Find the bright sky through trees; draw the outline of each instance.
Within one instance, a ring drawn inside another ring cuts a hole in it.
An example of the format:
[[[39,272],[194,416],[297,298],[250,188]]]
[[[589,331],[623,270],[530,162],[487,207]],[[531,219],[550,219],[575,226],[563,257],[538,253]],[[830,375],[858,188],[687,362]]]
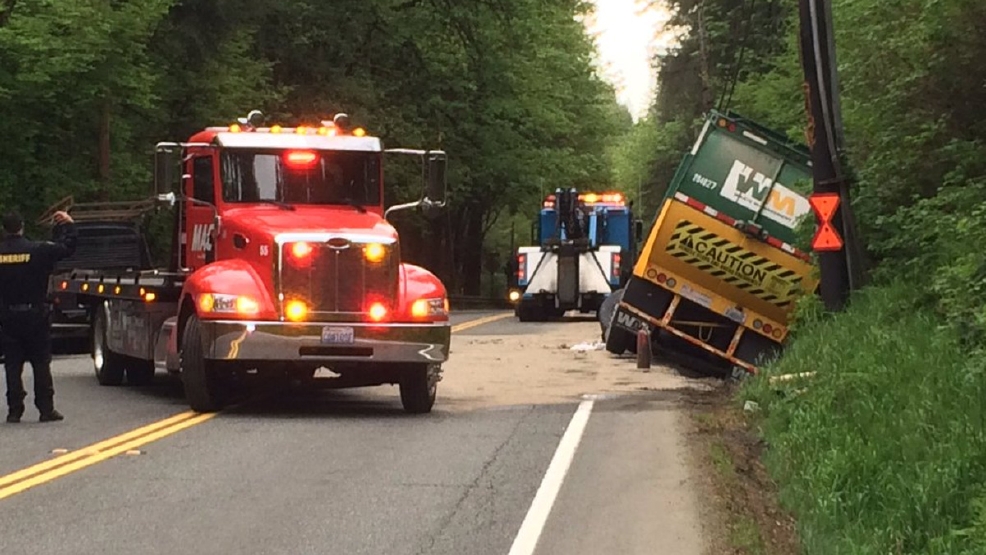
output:
[[[670,15],[663,8],[647,8],[647,0],[593,0],[596,7],[595,16],[586,22],[588,30],[596,39],[599,56],[600,74],[615,86],[620,103],[628,107],[635,120],[645,116],[654,94],[656,79],[652,61],[657,49],[665,45],[668,39],[660,33]]]

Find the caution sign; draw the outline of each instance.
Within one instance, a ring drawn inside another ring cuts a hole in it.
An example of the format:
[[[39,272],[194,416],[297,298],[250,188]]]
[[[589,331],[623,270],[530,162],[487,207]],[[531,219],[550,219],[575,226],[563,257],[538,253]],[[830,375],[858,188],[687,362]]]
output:
[[[780,308],[787,308],[800,292],[801,277],[796,272],[741,247],[686,220],[682,220],[677,225],[666,247],[669,254],[703,271]]]

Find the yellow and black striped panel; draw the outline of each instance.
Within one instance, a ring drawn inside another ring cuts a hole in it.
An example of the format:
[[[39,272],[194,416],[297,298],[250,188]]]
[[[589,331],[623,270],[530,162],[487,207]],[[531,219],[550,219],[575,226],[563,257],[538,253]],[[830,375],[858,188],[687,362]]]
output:
[[[687,220],[680,220],[677,225],[665,248],[669,254],[688,264],[733,286],[780,308],[787,308],[801,293],[802,277],[795,271],[745,249]]]

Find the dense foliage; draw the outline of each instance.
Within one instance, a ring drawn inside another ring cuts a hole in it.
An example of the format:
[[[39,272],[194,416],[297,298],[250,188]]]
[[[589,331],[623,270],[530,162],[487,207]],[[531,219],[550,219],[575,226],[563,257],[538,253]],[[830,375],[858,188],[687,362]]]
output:
[[[769,459],[788,505],[798,516],[807,553],[982,553],[986,548],[984,429],[982,377],[986,362],[986,262],[981,251],[986,239],[986,67],[980,62],[986,54],[986,3],[974,0],[833,0],[847,155],[856,179],[851,192],[865,247],[873,263],[871,288],[858,294],[846,314],[824,317],[809,302],[791,351],[764,374],[818,371],[815,379],[799,383],[782,399],[761,379],[749,390],[766,408],[765,435],[771,447]],[[806,120],[797,38],[797,1],[669,0],[683,35],[679,47],[659,58],[660,91],[649,118],[633,132],[652,147],[636,147],[650,158],[622,160],[623,165],[646,173],[659,188],[677,161],[673,155],[663,156],[664,145],[690,141],[696,117],[711,107],[731,108],[803,140]]]
[[[617,105],[613,92],[592,70],[593,45],[577,18],[589,10],[581,0],[484,0],[463,4],[439,0],[183,0],[135,0],[128,2],[85,0],[0,0],[0,145],[5,167],[0,177],[0,207],[17,206],[30,217],[69,193],[78,201],[129,199],[148,195],[152,146],[161,140],[183,140],[200,127],[225,124],[257,107],[280,123],[314,122],[343,110],[390,146],[442,148],[449,152],[450,210],[436,223],[406,213],[396,217],[409,258],[435,269],[454,292],[478,293],[482,266],[501,266],[508,254],[483,240],[500,218],[520,210],[533,212],[541,190],[564,186],[590,186],[611,180],[605,153],[615,135],[630,123],[629,115]],[[393,204],[420,193],[420,182],[406,178],[410,170],[397,173],[387,192]]]

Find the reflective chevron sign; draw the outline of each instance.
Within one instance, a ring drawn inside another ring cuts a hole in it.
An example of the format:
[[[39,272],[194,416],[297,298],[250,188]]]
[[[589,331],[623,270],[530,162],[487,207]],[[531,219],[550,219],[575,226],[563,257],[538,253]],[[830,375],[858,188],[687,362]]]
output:
[[[756,297],[782,308],[789,306],[800,292],[801,277],[795,272],[743,248],[686,220],[681,220],[677,225],[665,249],[669,254]]]

